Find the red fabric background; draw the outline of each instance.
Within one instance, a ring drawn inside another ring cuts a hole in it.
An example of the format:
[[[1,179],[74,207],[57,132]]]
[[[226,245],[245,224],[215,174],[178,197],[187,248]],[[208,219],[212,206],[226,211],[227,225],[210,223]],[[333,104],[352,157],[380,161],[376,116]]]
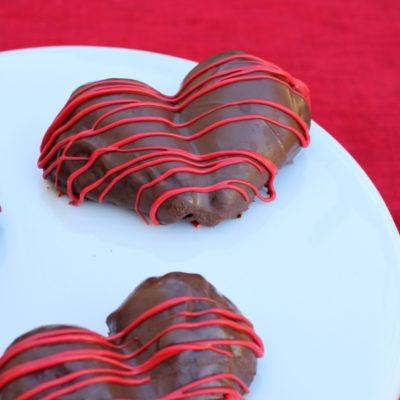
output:
[[[0,50],[49,45],[78,44],[129,47],[167,53],[199,61],[224,49],[241,49],[265,58],[282,66],[306,82],[311,88],[313,104],[313,118],[334,135],[365,169],[385,199],[399,228],[400,224],[400,131],[398,127],[400,95],[399,86],[400,62],[400,1],[394,0],[158,0],[0,0]]]

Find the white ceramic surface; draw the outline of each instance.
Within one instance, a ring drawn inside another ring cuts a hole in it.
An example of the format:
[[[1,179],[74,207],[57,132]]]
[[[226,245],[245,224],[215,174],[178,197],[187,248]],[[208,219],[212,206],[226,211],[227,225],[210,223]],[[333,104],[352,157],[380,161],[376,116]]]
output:
[[[334,139],[314,122],[311,130],[312,144],[296,158],[295,163],[282,169],[276,179],[277,200],[271,204],[254,203],[240,220],[227,221],[212,229],[194,229],[189,223],[158,227],[145,225],[132,213],[112,206],[86,203],[78,207],[68,206],[68,198],[59,198],[43,179],[36,165],[41,137],[72,91],[81,83],[109,77],[127,77],[142,80],[169,94],[176,91],[182,78],[195,64],[189,61],[159,54],[131,50],[85,47],[55,47],[0,53],[0,203],[4,211],[0,214],[0,353],[18,335],[38,325],[61,322],[80,325],[106,333],[104,319],[142,279],[174,270],[198,272],[203,274],[236,303],[253,322],[266,344],[266,356],[260,363],[249,400],[393,400],[400,385],[400,240],[392,220],[380,196],[362,170]]]

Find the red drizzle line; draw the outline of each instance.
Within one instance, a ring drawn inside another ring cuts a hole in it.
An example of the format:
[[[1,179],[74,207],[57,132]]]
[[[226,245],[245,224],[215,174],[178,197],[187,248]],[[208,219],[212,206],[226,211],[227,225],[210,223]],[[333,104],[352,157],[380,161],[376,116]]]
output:
[[[182,317],[195,318],[211,314],[212,318],[196,322],[175,322],[130,353],[120,351],[139,339],[135,336],[122,344],[114,343],[133,333],[136,328],[153,317],[176,306],[190,302],[207,302],[213,305],[214,301],[208,298],[184,296],[168,300],[146,311],[122,331],[114,335],[107,337],[82,328],[66,328],[37,333],[20,340],[8,349],[0,360],[1,369],[17,356],[35,348],[57,346],[69,344],[84,344],[102,346],[102,349],[95,348],[77,349],[61,351],[11,367],[0,374],[0,394],[4,387],[23,377],[70,362],[87,361],[96,361],[109,365],[109,367],[89,368],[72,372],[60,377],[41,383],[25,392],[14,400],[29,400],[48,390],[53,390],[50,394],[41,397],[42,400],[53,400],[65,395],[76,392],[86,387],[102,383],[112,383],[128,386],[142,385],[151,382],[151,376],[136,378],[149,373],[152,369],[167,360],[187,351],[212,351],[227,357],[232,357],[234,353],[228,346],[238,346],[250,349],[258,357],[262,357],[264,350],[263,343],[255,332],[251,323],[243,316],[232,310],[214,307],[199,311],[184,311],[176,313],[167,320]],[[247,394],[248,388],[237,376],[227,373],[201,378],[155,400],[177,400],[191,397],[221,394],[225,399],[242,400],[241,390]],[[126,362],[146,351],[166,334],[178,330],[189,330],[205,328],[211,326],[228,327],[238,333],[247,335],[248,339],[212,339],[175,344],[158,350],[144,362],[133,367]],[[220,386],[221,381],[233,381],[233,386]],[[205,387],[203,385],[211,383],[217,384]],[[134,399],[113,399],[117,400],[136,400]]]
[[[183,123],[176,123],[166,118],[155,116],[148,116],[125,118],[108,124],[104,121],[109,117],[123,111],[138,108],[154,108],[174,112],[179,112],[200,97],[219,88],[236,83],[258,80],[271,80],[285,87],[295,95],[301,97],[309,104],[309,92],[306,85],[275,65],[256,57],[245,54],[236,54],[219,60],[191,73],[175,96],[167,96],[141,82],[122,79],[112,79],[96,82],[85,86],[75,92],[47,131],[42,142],[38,166],[44,169],[44,178],[55,171],[55,185],[58,189],[60,169],[65,161],[84,163],[68,177],[66,191],[73,204],[81,204],[89,193],[103,184],[107,183],[98,196],[98,201],[102,202],[115,185],[129,175],[153,166],[177,161],[185,165],[170,170],[157,178],[139,186],[133,206],[134,210],[148,223],[147,219],[140,210],[140,200],[143,192],[176,174],[186,173],[205,175],[235,164],[248,164],[256,168],[265,179],[269,196],[263,196],[257,187],[243,180],[226,180],[209,186],[199,187],[194,186],[173,188],[161,194],[150,207],[149,214],[150,220],[155,224],[159,224],[156,213],[165,201],[182,193],[190,192],[207,193],[227,189],[236,191],[247,201],[249,201],[248,189],[263,201],[272,201],[275,197],[273,182],[278,170],[271,161],[258,153],[247,150],[223,151],[199,155],[173,147],[131,147],[140,139],[156,137],[164,137],[185,141],[192,141],[208,134],[221,126],[252,120],[261,120],[292,132],[298,139],[301,146],[306,147],[310,140],[307,124],[292,110],[276,102],[262,99],[251,99],[229,102],[209,110]],[[177,129],[187,127],[220,110],[241,105],[257,105],[268,108],[274,108],[292,119],[297,124],[298,129],[260,114],[243,115],[219,120],[189,136],[167,131],[141,132],[107,146],[96,150],[88,157],[69,156],[68,152],[73,144],[83,139],[107,133],[109,130],[129,124],[151,122],[161,123],[172,129]],[[146,153],[108,170],[103,176],[85,187],[76,196],[74,189],[75,180],[89,170],[102,155],[116,152],[123,153]],[[62,139],[60,136],[90,113],[108,107],[115,107],[98,118],[91,128]],[[156,101],[143,101],[135,99],[108,100],[87,106],[86,103],[102,96],[108,96],[122,93],[148,96]],[[233,61],[247,61],[248,65],[230,68],[204,76],[207,72],[224,64]],[[78,107],[82,108],[70,120],[65,121]]]

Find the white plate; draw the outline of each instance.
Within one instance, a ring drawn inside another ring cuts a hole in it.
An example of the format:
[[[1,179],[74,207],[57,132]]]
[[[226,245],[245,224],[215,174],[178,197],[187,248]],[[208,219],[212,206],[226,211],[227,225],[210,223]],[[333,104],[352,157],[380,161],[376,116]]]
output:
[[[177,90],[182,78],[194,66],[193,62],[168,56],[140,51],[87,47],[55,47],[1,53],[0,58],[0,201],[4,211],[0,216],[0,353],[18,335],[38,325],[61,322],[80,325],[106,333],[104,319],[142,279],[174,270],[201,272],[225,294],[230,297],[255,324],[266,345],[266,357],[260,362],[257,376],[249,400],[393,400],[399,387],[400,367],[400,241],[392,220],[379,194],[358,165],[321,127],[314,123],[311,130],[312,144],[296,158],[295,163],[281,170],[276,180],[277,200],[271,204],[254,203],[241,220],[226,221],[213,229],[194,229],[189,223],[158,227],[145,225],[133,213],[111,206],[86,203],[78,207],[68,206],[68,198],[58,198],[43,179],[36,165],[39,145],[43,134],[72,91],[81,83],[109,77],[127,77],[142,80],[169,94]]]

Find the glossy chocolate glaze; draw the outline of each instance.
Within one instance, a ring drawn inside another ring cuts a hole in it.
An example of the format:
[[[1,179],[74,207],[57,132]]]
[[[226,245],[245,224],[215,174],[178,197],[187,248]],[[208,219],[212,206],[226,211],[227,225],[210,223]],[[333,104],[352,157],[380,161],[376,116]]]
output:
[[[239,311],[228,299],[217,292],[215,288],[200,275],[180,273],[171,273],[160,278],[150,278],[140,285],[117,310],[110,315],[107,319],[111,337],[119,334],[135,320],[141,317],[150,309],[168,300],[184,297],[197,298],[207,298],[207,301],[187,301],[154,315],[136,328],[112,343],[123,347],[119,351],[123,354],[129,354],[153,338],[159,333],[178,323],[222,320],[229,323],[229,319],[213,311],[219,309],[240,315]],[[249,348],[239,345],[232,346],[224,345],[219,348],[232,351],[230,356],[224,355],[208,350],[195,351],[191,350],[183,351],[175,356],[165,360],[147,372],[134,377],[139,378],[151,377],[150,382],[138,385],[124,385],[101,381],[56,398],[62,400],[81,400],[154,399],[178,400],[184,397],[169,397],[170,393],[186,385],[205,377],[227,374],[236,376],[248,386],[252,381],[256,372],[256,354]],[[0,400],[14,400],[41,384],[65,377],[69,374],[91,368],[115,368],[107,364],[93,359],[70,362],[42,369],[34,373],[23,376],[1,388],[1,378],[14,367],[26,366],[33,360],[38,360],[67,351],[82,349],[110,350],[105,346],[86,342],[65,343],[61,340],[52,345],[46,345],[30,348],[16,355],[5,363],[0,370]],[[249,335],[227,326],[217,324],[193,329],[180,329],[172,330],[161,337],[137,357],[129,358],[124,362],[133,367],[144,363],[162,350],[177,345],[220,339],[236,340],[253,343]],[[30,332],[16,340],[8,349],[13,349],[17,345],[39,333],[47,332],[51,333],[61,329],[71,329],[65,326],[46,326]],[[240,399],[243,392],[239,385],[229,379],[217,379],[207,386],[233,388],[238,397],[226,397],[233,400]],[[65,383],[32,397],[25,397],[30,400],[40,400],[69,384]],[[185,397],[200,400],[223,399],[221,394],[204,394],[193,397]],[[199,316],[175,315],[178,313],[199,312],[210,309],[214,312]],[[74,383],[100,375],[90,374],[69,383]],[[246,322],[238,321],[239,327],[247,327]],[[262,352],[262,345],[259,341],[260,347],[258,357]]]
[[[258,61],[247,59],[241,52],[225,52],[201,63],[188,74],[183,84],[195,76],[185,88],[183,94],[193,88],[195,93],[216,83],[222,83],[220,87],[200,96],[178,111],[146,106],[120,111],[104,119],[95,127],[99,128],[131,117],[162,117],[176,124],[183,124],[199,115],[224,104],[259,99],[276,103],[295,113],[309,126],[310,120],[307,88],[299,81],[273,73],[245,70],[258,65]],[[290,130],[261,119],[254,118],[249,120],[244,119],[218,127],[205,135],[189,141],[176,138],[155,136],[146,137],[124,147],[126,148],[160,146],[184,150],[194,155],[202,155],[215,152],[239,149],[256,152],[279,168],[284,164],[291,161],[300,148],[299,138]],[[162,122],[139,122],[127,123],[107,130],[102,134],[80,139],[73,143],[66,154],[73,157],[90,157],[97,149],[110,147],[116,142],[144,132],[166,131],[189,137],[219,121],[236,117],[243,118],[249,115],[260,115],[301,132],[299,124],[294,118],[276,108],[250,102],[246,104],[227,107],[214,112],[187,126],[171,127]],[[162,224],[169,224],[184,219],[208,226],[213,226],[225,219],[240,216],[248,207],[254,197],[254,193],[250,188],[239,184],[248,194],[247,201],[238,191],[226,189],[203,193],[192,191],[170,197],[157,210],[157,220]],[[233,179],[248,182],[260,189],[270,180],[271,170],[262,174],[252,165],[240,163],[205,174],[181,173],[171,176],[143,192],[139,207],[141,213],[148,217],[152,205],[159,196],[172,189],[186,187],[208,187],[225,180]],[[114,185],[103,200],[133,210],[137,193],[140,186],[153,180],[172,168],[183,167],[185,163],[175,162],[165,162],[128,175]],[[101,177],[112,168],[143,154],[139,152],[122,153],[112,152],[99,156],[93,166],[74,180],[73,191],[77,196],[86,187]],[[98,96],[75,108],[58,127],[68,122],[81,111],[105,101],[134,100],[157,103],[163,106],[173,105],[179,107],[186,99],[155,99],[152,95],[155,91],[146,85],[149,94],[117,93]],[[73,137],[86,130],[90,130],[105,113],[120,106],[120,104],[100,108],[82,117],[58,137],[53,146],[68,137]],[[59,165],[57,181],[59,190],[67,193],[67,180],[86,161],[66,160]],[[217,77],[221,72],[243,68],[245,77],[257,76],[274,77],[275,79],[236,81],[235,74]],[[85,198],[98,201],[101,193],[113,176],[86,194]],[[60,149],[51,159],[38,163],[45,170],[62,154]],[[196,73],[219,60],[229,60],[195,77]],[[53,169],[47,176],[52,182],[56,180],[57,170]],[[107,87],[123,85],[117,79]],[[243,55],[243,59],[238,58],[229,61],[230,56]],[[207,79],[211,79],[199,88],[195,86]],[[304,92],[295,89],[301,83]],[[77,90],[86,90],[84,86]]]

